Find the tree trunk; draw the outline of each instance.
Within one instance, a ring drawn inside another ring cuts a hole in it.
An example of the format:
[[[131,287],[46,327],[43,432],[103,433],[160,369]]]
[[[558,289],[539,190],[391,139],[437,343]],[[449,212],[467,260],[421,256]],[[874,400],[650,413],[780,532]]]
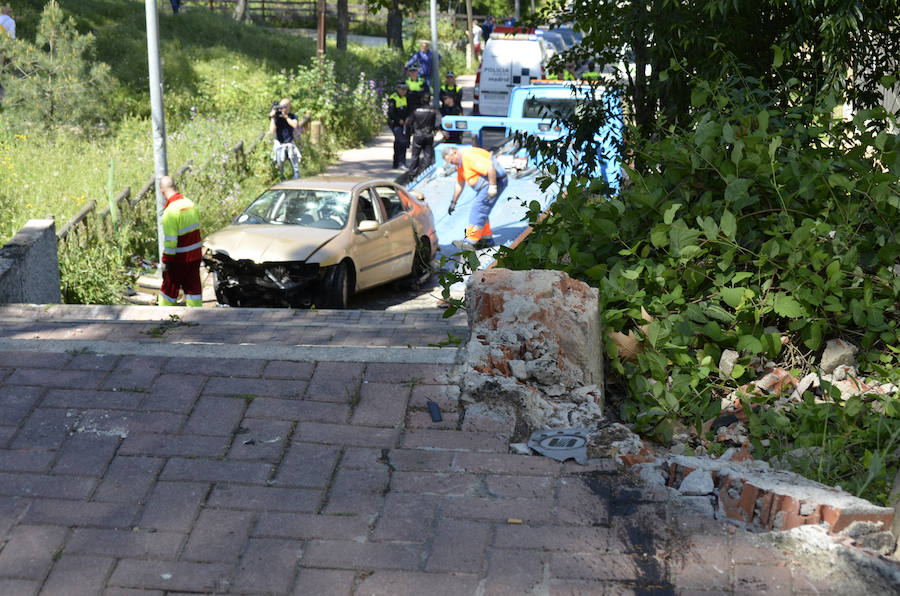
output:
[[[237,0],[235,6],[233,16],[234,20],[238,22],[243,22],[251,19],[248,10],[248,0]]]
[[[346,51],[347,47],[349,27],[349,17],[348,0],[337,0],[337,18],[336,47],[338,51]]]
[[[403,23],[402,13],[401,13],[398,0],[394,0],[388,10],[386,35],[387,39],[387,45],[391,47],[403,49],[402,29]]]

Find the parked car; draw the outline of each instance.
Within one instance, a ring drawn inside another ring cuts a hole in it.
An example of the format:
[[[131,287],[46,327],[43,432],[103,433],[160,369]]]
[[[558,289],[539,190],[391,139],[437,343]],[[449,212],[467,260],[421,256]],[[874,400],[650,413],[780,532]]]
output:
[[[570,47],[566,40],[558,31],[552,30],[542,30],[540,29],[535,31],[535,34],[543,39],[547,45],[551,47],[554,53],[561,53],[565,51]]]
[[[550,30],[564,38],[569,48],[575,45],[580,42],[578,37],[574,30],[568,27],[559,27]]]
[[[231,306],[270,306],[346,308],[354,292],[412,275],[418,277],[427,274],[438,247],[433,215],[420,193],[410,192],[392,181],[359,177],[318,176],[279,183],[266,190],[225,228],[210,235],[204,242],[204,263],[213,272],[216,297],[219,303]]]

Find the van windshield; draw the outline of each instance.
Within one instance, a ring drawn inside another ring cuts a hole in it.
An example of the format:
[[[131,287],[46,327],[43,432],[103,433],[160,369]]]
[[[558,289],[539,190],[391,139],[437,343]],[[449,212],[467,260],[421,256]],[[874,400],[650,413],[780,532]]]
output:
[[[570,98],[547,98],[529,97],[523,104],[522,113],[521,118],[560,118],[567,121],[576,108],[578,99]]]

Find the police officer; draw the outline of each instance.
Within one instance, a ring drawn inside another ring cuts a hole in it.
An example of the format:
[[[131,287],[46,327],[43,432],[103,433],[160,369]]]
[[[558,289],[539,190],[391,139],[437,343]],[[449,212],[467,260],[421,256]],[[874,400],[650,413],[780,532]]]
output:
[[[457,103],[454,95],[448,95],[443,98],[440,110],[442,116],[454,116],[462,114],[461,106]],[[458,144],[462,143],[462,131],[444,131],[444,140],[448,142]]]
[[[411,66],[407,68],[408,76],[405,82],[408,87],[408,100],[410,105],[410,109],[413,110],[421,104],[421,99],[426,90],[425,82],[419,78],[419,71],[417,66]]]
[[[427,93],[423,93],[421,106],[417,107],[410,117],[410,127],[412,131],[412,140],[411,165],[409,170],[410,176],[414,177],[429,167],[434,161],[434,132],[440,128],[440,117],[431,104],[431,96]]]
[[[456,85],[455,74],[449,70],[445,76],[445,83],[441,85],[439,98],[442,109],[444,105],[446,97],[453,96],[455,105],[461,107],[462,103],[462,89]]]
[[[408,85],[402,82],[397,84],[396,91],[389,96],[388,117],[390,127],[394,136],[392,168],[406,167],[406,151],[409,145],[409,136],[407,132],[407,125],[410,112],[408,97]]]

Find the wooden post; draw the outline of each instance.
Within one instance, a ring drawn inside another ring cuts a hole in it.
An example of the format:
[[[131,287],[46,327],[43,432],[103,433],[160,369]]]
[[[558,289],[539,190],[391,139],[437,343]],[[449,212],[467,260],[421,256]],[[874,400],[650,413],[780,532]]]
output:
[[[322,122],[317,120],[310,122],[309,137],[310,143],[314,145],[318,145],[320,143],[322,134]]]

